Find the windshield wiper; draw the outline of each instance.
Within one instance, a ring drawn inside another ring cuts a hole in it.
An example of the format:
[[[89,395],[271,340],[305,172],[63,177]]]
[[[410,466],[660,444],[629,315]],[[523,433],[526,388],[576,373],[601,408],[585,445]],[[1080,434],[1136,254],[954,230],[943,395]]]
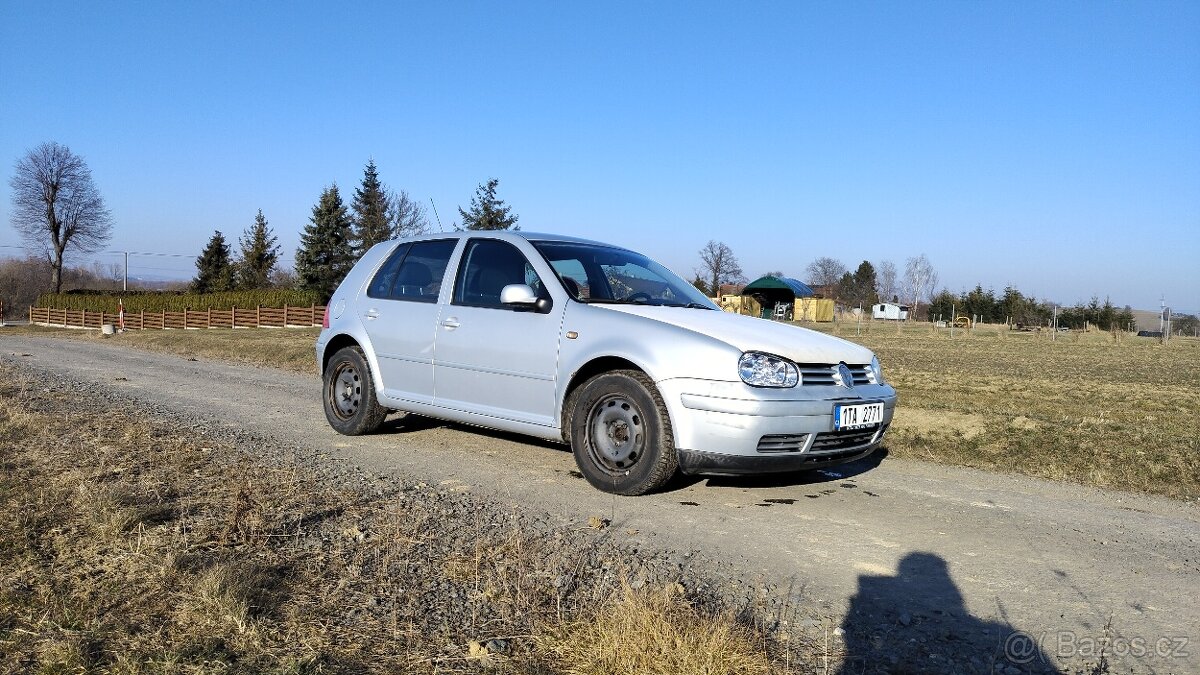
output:
[[[684,304],[676,303],[663,303],[663,306],[681,308],[694,308],[710,310],[715,308],[708,305],[696,302],[689,302]]]

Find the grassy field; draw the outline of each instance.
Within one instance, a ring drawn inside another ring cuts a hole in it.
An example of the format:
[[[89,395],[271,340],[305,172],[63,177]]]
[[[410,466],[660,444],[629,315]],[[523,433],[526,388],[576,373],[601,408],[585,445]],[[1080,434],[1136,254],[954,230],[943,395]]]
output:
[[[887,378],[899,391],[900,403],[887,446],[894,455],[1188,499],[1200,498],[1200,340],[1179,338],[1164,346],[1151,339],[1105,333],[1060,333],[1051,341],[1049,333],[1020,333],[993,326],[969,332],[933,331],[927,323],[897,331],[895,325],[867,324],[860,334],[853,323],[824,329],[877,350]]]
[[[632,588],[609,574],[588,574],[562,592],[551,581],[585,568],[582,561],[607,538],[588,528],[554,533],[525,529],[503,515],[477,526],[455,526],[436,490],[418,484],[390,494],[339,489],[302,467],[257,463],[238,447],[188,440],[193,434],[166,421],[80,396],[65,385],[54,389],[0,365],[0,660],[0,672],[59,673],[557,673],[762,674],[791,672],[766,634],[722,611],[703,610],[676,584]],[[617,553],[597,548],[591,555],[618,561]]]
[[[887,445],[893,455],[1188,499],[1200,499],[1200,340],[1183,338],[1163,346],[1151,339],[1105,333],[1061,333],[1051,340],[1049,333],[1020,333],[989,325],[973,331],[935,331],[927,324],[900,325],[882,323],[806,325],[868,345],[879,354],[887,377],[899,391],[900,405]],[[134,347],[198,357],[224,359],[314,373],[312,346],[317,330],[270,330],[144,331],[103,338],[92,332],[31,328],[3,330],[67,335],[78,339],[109,339]]]
[[[256,329],[160,330],[131,331],[115,336],[103,336],[98,331],[34,326],[11,326],[0,330],[0,339],[7,334],[42,335],[79,340],[111,340],[123,345],[154,352],[174,354],[191,358],[216,359],[258,366],[279,368],[295,372],[316,374],[314,343],[320,328]]]

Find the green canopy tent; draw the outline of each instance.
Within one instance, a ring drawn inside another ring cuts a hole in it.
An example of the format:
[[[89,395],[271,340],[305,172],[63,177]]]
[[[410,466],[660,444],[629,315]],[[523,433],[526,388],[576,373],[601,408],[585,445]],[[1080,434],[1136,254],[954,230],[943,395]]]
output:
[[[775,316],[779,306],[784,314],[780,317],[791,321],[795,299],[813,297],[815,293],[809,286],[795,279],[783,277],[765,276],[750,283],[743,289],[742,294],[754,297],[762,306],[762,318],[771,318]]]

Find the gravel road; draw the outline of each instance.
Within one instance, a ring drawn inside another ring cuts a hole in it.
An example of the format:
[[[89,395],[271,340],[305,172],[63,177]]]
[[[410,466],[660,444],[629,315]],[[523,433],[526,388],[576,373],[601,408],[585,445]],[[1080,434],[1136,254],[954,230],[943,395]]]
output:
[[[317,454],[323,462],[356,467],[371,475],[397,475],[474,493],[506,507],[516,506],[567,523],[585,523],[593,514],[612,519],[611,529],[651,550],[675,551],[681,561],[706,558],[732,563],[746,581],[789,594],[792,602],[834,619],[833,639],[845,641],[844,672],[927,671],[1030,672],[1094,669],[1102,653],[1114,672],[1200,673],[1200,508],[1197,504],[890,458],[885,453],[835,470],[767,479],[680,479],[662,494],[620,499],[596,491],[579,477],[566,447],[413,417],[396,418],[375,436],[352,438],[335,435],[324,422],[317,377],[123,349],[119,336],[104,343],[0,334],[0,358],[46,374],[95,382],[136,401],[233,431],[250,432],[275,444]]]

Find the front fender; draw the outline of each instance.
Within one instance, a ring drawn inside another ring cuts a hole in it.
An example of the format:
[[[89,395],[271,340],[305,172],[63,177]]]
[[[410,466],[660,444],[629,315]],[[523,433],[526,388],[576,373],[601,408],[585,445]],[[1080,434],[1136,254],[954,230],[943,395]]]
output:
[[[681,377],[722,381],[738,381],[737,365],[741,350],[719,339],[692,330],[631,314],[607,309],[602,305],[588,305],[571,301],[564,312],[558,372],[568,381],[587,363],[597,358],[607,356],[622,358],[635,364],[655,381]],[[572,332],[577,334],[576,339],[566,338]]]
[[[736,367],[741,353],[737,348],[718,339],[694,331],[627,313],[606,309],[601,305],[588,305],[570,301],[564,313],[558,367],[559,378],[556,400],[556,419],[562,420],[566,399],[577,376],[590,362],[604,358],[618,358],[633,364],[657,383],[676,378],[686,378],[738,383]],[[563,429],[564,438],[569,436],[569,429]],[[675,407],[668,401],[668,412]],[[566,337],[573,333],[577,334],[575,338]]]

